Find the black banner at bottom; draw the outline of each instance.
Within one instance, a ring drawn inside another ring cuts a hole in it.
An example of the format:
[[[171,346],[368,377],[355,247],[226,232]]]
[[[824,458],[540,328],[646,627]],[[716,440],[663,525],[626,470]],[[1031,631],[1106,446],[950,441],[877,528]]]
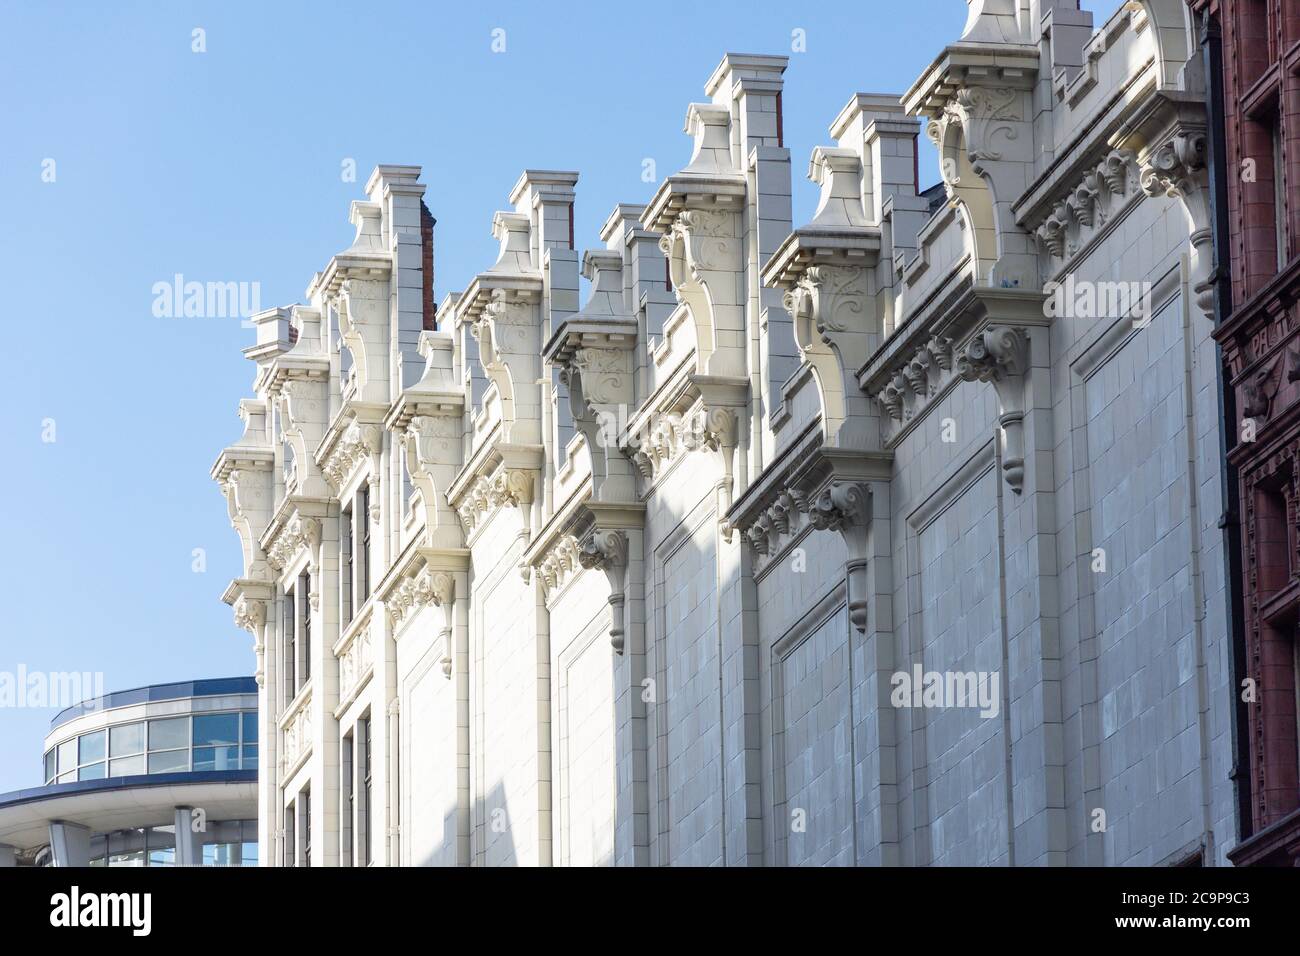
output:
[[[628,929],[650,941],[658,931],[707,937],[712,927],[729,943],[748,930],[767,943],[778,933],[813,943],[827,942],[828,919],[849,925],[866,940],[913,935],[929,944],[949,938],[970,941],[973,933],[1056,924],[1059,939],[1197,934],[1226,941],[1255,930],[1283,931],[1293,918],[1300,874],[1287,869],[925,869],[719,870],[657,869],[602,871],[575,869],[519,870],[311,869],[0,869],[0,931],[10,945],[32,936],[86,940],[248,943],[258,934],[339,943],[352,939],[372,942],[400,926],[480,926],[498,946],[514,927],[535,945],[539,927],[586,926],[588,920],[629,920]]]

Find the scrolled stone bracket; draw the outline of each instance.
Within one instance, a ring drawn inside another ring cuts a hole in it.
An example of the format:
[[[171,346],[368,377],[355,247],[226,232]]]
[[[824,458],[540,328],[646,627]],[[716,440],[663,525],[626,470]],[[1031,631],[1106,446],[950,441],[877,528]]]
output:
[[[1213,316],[1214,295],[1213,268],[1213,250],[1207,157],[1207,136],[1204,128],[1182,127],[1139,156],[1140,181],[1143,191],[1149,196],[1163,196],[1180,199],[1191,220],[1192,270],[1192,285],[1198,307],[1209,317]]]
[[[578,561],[584,569],[599,569],[605,573],[609,583],[611,592],[608,601],[610,609],[610,641],[615,652],[622,655],[625,649],[625,612],[626,574],[628,563],[628,539],[625,531],[595,529],[578,548]]]
[[[868,533],[871,521],[872,489],[866,482],[834,480],[805,503],[809,523],[814,529],[838,531],[844,539],[848,552],[846,564],[849,618],[854,627],[861,633],[866,633],[869,603],[866,596],[868,584]]]
[[[429,573],[428,588],[431,603],[440,609],[442,614],[442,626],[439,632],[439,638],[441,642],[440,667],[445,678],[450,679],[453,673],[454,651],[454,622],[455,578],[449,571],[437,570]]]
[[[999,403],[999,424],[1002,434],[1002,461],[1003,477],[1016,494],[1022,493],[1025,469],[1023,420],[1025,416],[1025,375],[1028,369],[1029,343],[1025,329],[1006,326],[990,326],[977,333],[958,352],[954,362],[956,373],[965,381],[987,382],[993,384]]]
[[[255,679],[259,687],[264,686],[265,676],[265,645],[266,601],[251,599],[246,595],[241,595],[234,606],[234,621],[236,626],[249,631],[254,639],[254,650],[256,657]]]

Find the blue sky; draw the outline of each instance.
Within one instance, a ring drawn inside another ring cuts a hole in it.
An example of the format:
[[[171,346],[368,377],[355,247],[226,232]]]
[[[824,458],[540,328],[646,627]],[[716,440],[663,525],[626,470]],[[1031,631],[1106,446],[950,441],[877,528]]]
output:
[[[236,319],[154,317],[152,286],[181,272],[188,280],[260,283],[262,307],[298,302],[311,275],[351,242],[347,211],[376,162],[422,164],[436,226],[437,296],[460,288],[495,256],[489,221],[524,167],[577,168],[576,245],[597,246],[599,227],[616,202],[646,201],[655,186],[641,181],[642,161],[653,157],[661,179],[687,162],[684,112],[724,52],[788,53],[783,122],[795,172],[795,223],[810,217],[816,196],[802,176],[811,147],[829,141],[827,126],[853,92],[902,92],[963,25],[966,5],[958,0],[818,5],[783,2],[705,3],[390,3],[4,3],[0,47],[0,193],[6,227],[0,230],[0,260],[6,265],[6,411],[0,422],[7,466],[0,469],[6,547],[0,549],[0,574],[9,591],[0,625],[0,672],[103,672],[106,689],[253,672],[251,637],[236,628],[218,595],[240,568],[237,540],[208,470],[220,448],[238,438],[237,401],[249,393],[253,368],[238,352],[252,337]],[[52,709],[0,706],[0,792],[41,783],[41,745]],[[922,163],[923,186],[938,179],[931,154]],[[492,53],[492,30],[505,30],[505,53]],[[795,29],[804,30],[807,52],[790,52]],[[192,52],[193,29],[205,30],[206,52]],[[357,183],[341,179],[346,159],[356,160]],[[1119,0],[1097,0],[1098,23]],[[202,549],[206,569],[195,572],[195,549]]]

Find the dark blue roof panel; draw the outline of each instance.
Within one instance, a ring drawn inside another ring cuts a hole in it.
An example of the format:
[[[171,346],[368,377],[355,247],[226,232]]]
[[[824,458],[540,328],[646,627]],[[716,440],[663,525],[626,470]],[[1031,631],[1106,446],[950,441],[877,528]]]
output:
[[[257,683],[253,677],[234,677],[180,682],[147,686],[115,692],[81,702],[59,712],[51,721],[51,729],[85,714],[133,704],[198,697],[258,693]]]

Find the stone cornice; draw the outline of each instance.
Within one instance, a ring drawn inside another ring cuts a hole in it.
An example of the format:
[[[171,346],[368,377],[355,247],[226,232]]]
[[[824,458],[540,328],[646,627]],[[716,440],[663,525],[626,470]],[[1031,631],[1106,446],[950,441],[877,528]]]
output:
[[[997,376],[981,376],[984,341],[982,337],[990,328],[1025,329],[1050,326],[1052,320],[1045,308],[1046,297],[1042,292],[974,286],[946,313],[934,322],[917,324],[903,350],[892,352],[888,363],[875,360],[859,379],[885,415],[881,419],[886,447],[894,447],[924,419],[927,409],[963,380],[1002,382]],[[1014,395],[1014,386],[1008,386],[999,397],[1008,418],[1004,424],[1010,440],[1016,439],[1023,410],[1023,399]],[[1008,454],[1006,477],[1014,490],[1019,491],[1022,460],[1018,464],[1010,459],[1022,458],[1020,454]],[[1019,381],[1025,370],[1022,366],[1013,372]]]
[[[1043,220],[1034,227],[1035,236],[1058,270],[1078,254],[1091,246],[1096,238],[1104,235],[1109,225],[1120,217],[1142,194],[1137,188],[1138,174],[1135,155],[1130,150],[1112,149],[1078,180],[1065,182],[1058,193],[1059,197]]]
[[[536,573],[548,600],[552,600],[581,570],[598,570],[604,572],[609,590],[608,602],[611,608],[610,641],[615,652],[621,654],[625,651],[625,629],[624,612],[627,568],[633,556],[630,552],[632,534],[641,532],[645,523],[645,505],[639,502],[603,502],[574,498],[548,523],[526,550],[520,566],[527,576],[531,571]]]
[[[382,226],[382,204],[362,201],[353,201],[350,207],[350,220],[357,230],[351,248],[331,258],[325,269],[314,277],[307,290],[309,299],[319,293],[327,302],[342,293],[344,283],[351,279],[384,280],[391,274],[392,260],[390,253],[384,248]],[[425,187],[421,185],[416,187],[422,192]]]
[[[1028,89],[1037,75],[1040,60],[1038,47],[1027,44],[999,44],[995,46],[959,42],[945,48],[901,98],[907,113],[924,115],[931,118],[939,117],[961,89],[974,84],[1009,85]]]
[[[520,507],[526,511],[534,499],[535,487],[543,466],[545,450],[539,445],[516,445],[497,441],[483,444],[472,460],[462,469],[447,491],[448,502],[457,513],[467,536],[479,527],[487,515],[499,507]],[[530,520],[526,513],[525,522]]]
[[[455,603],[468,599],[466,574],[470,565],[470,555],[467,549],[413,548],[408,550],[381,583],[377,593],[384,603],[395,642],[401,638],[408,623],[425,607],[435,607],[441,612],[438,632],[439,664],[445,678],[452,677],[455,653],[454,643]]]
[[[270,442],[267,426],[267,403],[261,399],[241,399],[239,405],[239,413],[244,423],[244,431],[238,442],[222,450],[210,471],[211,477],[218,482],[224,482],[234,469],[269,469],[273,466],[274,452]]]
[[[371,459],[382,453],[382,423],[387,409],[384,405],[351,400],[344,402],[314,453],[314,459],[331,488],[338,493],[360,463]]]
[[[309,566],[314,569],[318,567],[318,550],[321,542],[322,520],[327,516],[330,504],[329,499],[289,495],[282,500],[261,538],[259,543],[273,568],[279,572],[290,564],[301,548],[307,547],[309,556]]]
[[[861,632],[866,629],[868,611],[866,585],[868,533],[872,518],[873,485],[887,485],[891,479],[893,456],[888,452],[866,452],[821,446],[819,433],[810,428],[755,485],[751,486],[726,516],[726,523],[738,530],[760,564],[773,559],[807,526],[813,529],[836,531],[844,538],[847,547],[848,603],[851,623]]]

